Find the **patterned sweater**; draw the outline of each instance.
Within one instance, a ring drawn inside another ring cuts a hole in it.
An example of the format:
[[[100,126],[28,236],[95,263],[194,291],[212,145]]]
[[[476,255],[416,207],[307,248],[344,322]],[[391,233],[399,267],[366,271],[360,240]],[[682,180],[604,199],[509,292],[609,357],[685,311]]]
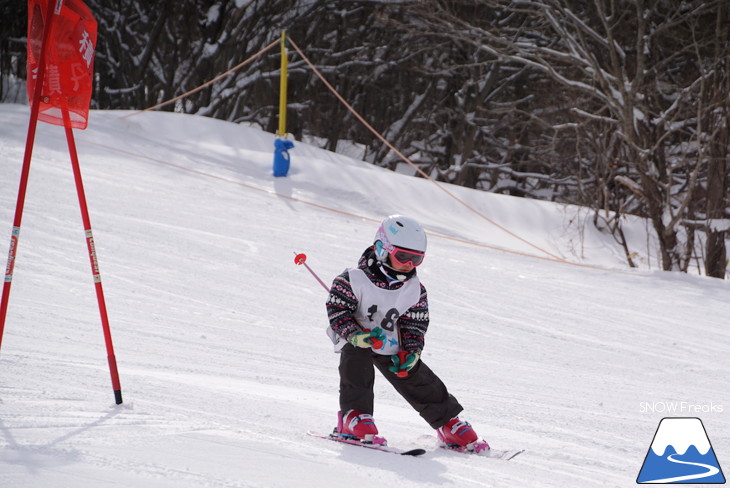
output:
[[[340,336],[347,339],[352,335],[360,332],[364,329],[355,320],[353,315],[357,310],[359,304],[350,284],[347,269],[334,279],[326,304],[331,329]],[[424,346],[424,339],[429,323],[427,295],[425,287],[421,284],[420,301],[399,317],[398,321],[403,349],[410,352],[421,352]],[[358,268],[363,270],[372,283],[381,288],[392,290],[400,289],[406,281],[416,274],[416,269],[407,274],[398,276],[401,280],[389,279],[384,270],[376,260],[373,249],[369,247],[363,253],[358,264]]]

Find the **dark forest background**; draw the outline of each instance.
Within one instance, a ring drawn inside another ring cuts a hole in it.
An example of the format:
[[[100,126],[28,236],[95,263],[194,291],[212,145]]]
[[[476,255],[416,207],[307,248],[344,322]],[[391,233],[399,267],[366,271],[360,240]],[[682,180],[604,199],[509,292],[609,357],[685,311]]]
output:
[[[726,0],[459,0],[453,1],[135,0],[86,0],[99,24],[93,109],[144,109],[183,93],[234,67],[286,32],[347,101],[395,146],[434,179],[491,192],[593,207],[593,224],[610,233],[625,247],[628,264],[634,265],[621,231],[624,214],[646,217],[658,237],[662,268],[685,271],[694,265],[709,276],[725,278],[728,264],[726,245],[730,228],[730,75],[730,3]],[[393,169],[400,160],[345,109],[290,47],[288,130],[297,140],[312,138],[333,151],[342,140],[362,145],[364,160]],[[233,74],[164,109],[254,124],[272,133],[277,130],[280,55],[277,47]],[[0,102],[22,102],[24,93],[27,6],[25,0],[0,1]]]

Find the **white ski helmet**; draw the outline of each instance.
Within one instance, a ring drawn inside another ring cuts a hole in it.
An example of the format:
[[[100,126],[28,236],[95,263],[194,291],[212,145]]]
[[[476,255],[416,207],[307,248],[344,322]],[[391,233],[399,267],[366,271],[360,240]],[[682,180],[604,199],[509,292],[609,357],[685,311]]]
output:
[[[412,218],[400,215],[392,215],[383,220],[376,234],[374,243],[376,258],[380,261],[385,261],[388,255],[394,252],[396,247],[418,252],[425,253],[427,245],[427,239],[426,234],[422,226],[419,222]]]

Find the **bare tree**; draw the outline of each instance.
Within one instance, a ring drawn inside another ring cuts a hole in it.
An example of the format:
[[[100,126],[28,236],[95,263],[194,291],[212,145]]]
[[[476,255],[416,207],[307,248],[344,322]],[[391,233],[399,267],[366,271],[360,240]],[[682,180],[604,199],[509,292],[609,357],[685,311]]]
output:
[[[709,276],[723,277],[727,267],[726,244],[730,219],[728,195],[729,28],[727,0],[465,0],[400,0],[396,2],[369,0],[194,0],[151,2],[139,0],[86,0],[99,22],[94,108],[143,109],[182,94],[225,72],[273,42],[284,28],[347,101],[428,175],[440,180],[487,191],[594,207],[594,225],[611,233],[624,248],[630,266],[633,255],[622,232],[623,215],[634,214],[649,218],[659,241],[662,268],[686,271],[694,258]],[[299,139],[309,135],[333,151],[343,139],[364,146],[363,159],[394,169],[401,161],[350,114],[290,49],[288,130]],[[166,109],[255,124],[272,133],[277,128],[279,57],[277,49]],[[1,8],[4,37],[0,46],[0,98],[21,86],[24,28],[24,2],[6,2]]]
[[[9,103],[20,103],[28,99],[25,89],[26,53],[27,2],[20,2],[0,1],[0,102]]]
[[[725,242],[730,230],[730,156],[730,91],[730,47],[727,42],[730,37],[730,9],[727,3],[721,3],[717,9],[714,38],[706,48],[711,52],[707,62],[703,63],[704,69],[710,71],[704,94],[702,109],[697,116],[702,118],[708,137],[703,143],[707,146],[706,211],[703,228],[707,235],[705,263],[705,271],[708,276],[724,278],[728,265],[727,251]],[[698,47],[698,57],[701,63],[703,54]]]
[[[693,2],[659,2],[603,0],[589,2],[565,0],[486,0],[455,2],[432,1],[420,13],[432,28],[460,42],[466,42],[504,62],[523,66],[540,74],[569,94],[573,101],[570,111],[575,121],[581,119],[609,128],[603,137],[614,138],[614,143],[607,141],[602,145],[613,148],[613,165],[617,166],[613,180],[629,188],[611,210],[641,213],[650,219],[659,241],[662,267],[666,270],[687,270],[694,246],[694,223],[699,193],[705,192],[699,178],[706,173],[708,161],[704,149],[711,131],[699,121],[704,111],[709,111],[726,123],[711,104],[701,104],[719,66],[704,67],[709,29],[699,29],[703,24],[723,11],[723,1]],[[454,3],[489,5],[503,21],[497,27],[454,14]],[[603,179],[603,192],[612,191],[608,180]],[[605,207],[610,199],[602,198],[599,202]]]

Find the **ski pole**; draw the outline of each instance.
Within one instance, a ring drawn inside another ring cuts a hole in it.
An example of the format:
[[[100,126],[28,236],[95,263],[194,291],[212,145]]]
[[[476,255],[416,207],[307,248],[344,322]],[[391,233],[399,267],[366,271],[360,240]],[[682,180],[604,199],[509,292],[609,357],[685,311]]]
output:
[[[306,263],[307,255],[303,253],[296,254],[294,260],[295,264],[300,265],[304,265],[305,267],[312,275],[323,287],[325,290],[329,292],[329,288],[325,284],[311,268]]]
[[[294,262],[298,265],[304,265],[305,267],[312,275],[323,287],[329,293],[329,289],[325,284],[313,270],[309,266],[306,262],[307,256],[303,253],[295,254]],[[374,349],[379,349],[382,345],[382,341],[375,339],[370,340],[374,340],[373,345]],[[405,361],[406,351],[400,351],[398,354],[401,360],[401,364]],[[400,370],[397,374],[397,376],[402,377],[408,376],[408,372],[404,370]],[[364,329],[364,332],[370,332],[370,329]]]

